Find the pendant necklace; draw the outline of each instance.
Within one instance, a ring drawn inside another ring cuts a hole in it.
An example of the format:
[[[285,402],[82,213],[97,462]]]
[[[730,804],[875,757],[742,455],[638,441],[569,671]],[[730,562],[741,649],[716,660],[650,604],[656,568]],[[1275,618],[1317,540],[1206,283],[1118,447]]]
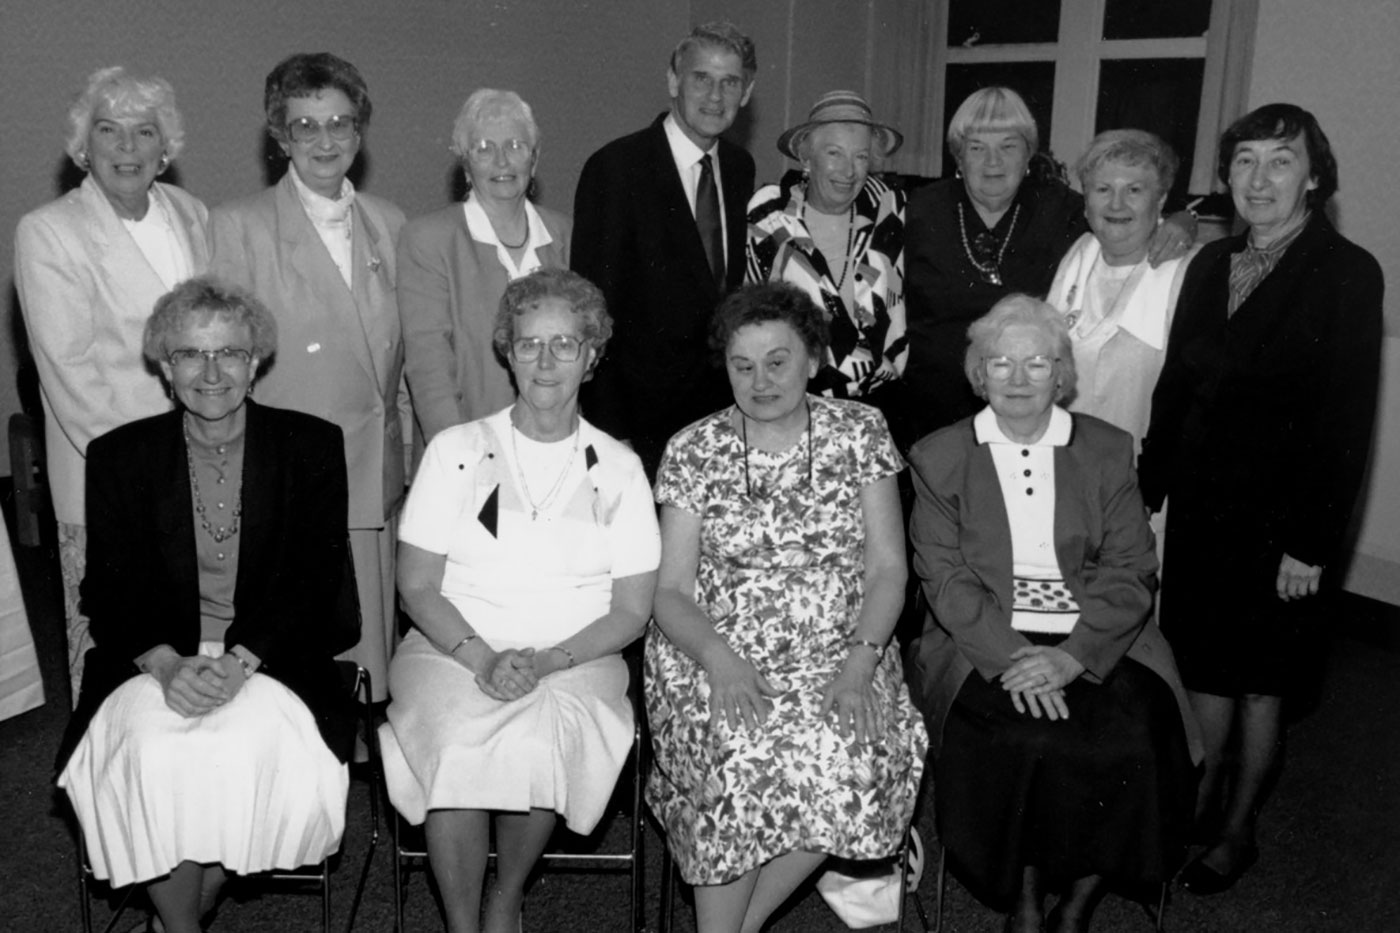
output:
[[[1021,204],[1016,204],[1007,230],[994,261],[984,265],[975,258],[969,244],[965,223],[965,215],[963,202],[957,204],[961,244],[965,254],[971,264],[978,272],[986,284],[1000,286],[1004,284],[1000,274],[1000,268],[1014,231],[1019,215]]]
[[[536,521],[541,511],[548,509],[558,495],[573,463],[578,450],[580,430],[576,427],[573,433],[573,443],[568,458],[553,485],[541,501],[536,502],[531,493],[523,469],[516,441],[516,434],[521,433],[512,421],[511,434],[511,445],[520,486],[531,508],[530,521]]]
[[[188,470],[194,499],[194,506],[201,527],[217,545],[237,535],[240,529],[241,509],[241,476],[232,512],[232,522],[227,526],[214,527],[208,517],[206,504],[203,499],[192,451],[193,444],[187,425],[182,418],[182,427],[186,444],[186,454]],[[226,443],[215,447],[216,452],[225,456],[222,466],[227,468]],[[218,466],[214,466],[215,471],[219,473],[218,482],[222,484],[225,480],[223,470]]]

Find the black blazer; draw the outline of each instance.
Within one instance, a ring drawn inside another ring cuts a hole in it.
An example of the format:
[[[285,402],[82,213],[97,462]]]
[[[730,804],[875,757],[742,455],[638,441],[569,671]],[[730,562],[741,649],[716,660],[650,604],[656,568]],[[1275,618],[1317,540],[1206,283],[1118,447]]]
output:
[[[341,684],[333,656],[353,644],[357,633],[341,617],[348,562],[346,469],[340,428],[303,413],[260,406],[250,400],[247,407],[235,619],[226,633],[225,648],[242,645],[262,659],[260,671],[282,682],[306,703],[330,749],[344,761],[353,729],[353,705]],[[87,459],[87,567],[81,591],[95,646],[87,654],[79,702],[58,755],[61,769],[104,698],[138,672],[133,660],[157,645],[170,644],[180,655],[195,655],[201,637],[194,519],[180,410],[126,424],[91,442]]]
[[[1375,258],[1341,236],[1319,210],[1276,266],[1233,315],[1228,315],[1230,256],[1247,245],[1243,235],[1211,243],[1192,261],[1183,284],[1139,464],[1144,501],[1155,510],[1168,498],[1163,623],[1172,615],[1195,616],[1213,604],[1278,606],[1273,585],[1282,553],[1316,566],[1341,559],[1345,536],[1367,462],[1376,407],[1381,354],[1383,277]],[[1191,583],[1202,574],[1218,569],[1225,592]],[[1243,603],[1233,603],[1230,591],[1238,589]]]
[[[727,385],[708,348],[708,330],[713,312],[723,295],[716,285],[663,127],[664,114],[646,128],[605,145],[586,161],[576,189],[571,257],[571,268],[602,288],[615,324],[612,339],[592,381],[584,386],[583,411],[593,423],[614,436],[631,441],[652,474],[665,443],[675,431],[730,401]],[[754,190],[755,167],[751,156],[741,148],[720,139],[718,150],[727,239],[725,294],[743,280],[747,202]]]

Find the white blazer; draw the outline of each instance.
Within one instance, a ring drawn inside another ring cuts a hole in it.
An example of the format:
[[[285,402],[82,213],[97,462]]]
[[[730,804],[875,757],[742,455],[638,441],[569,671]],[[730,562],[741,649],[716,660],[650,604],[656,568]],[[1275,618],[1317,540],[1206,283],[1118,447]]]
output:
[[[21,218],[16,232],[15,281],[39,378],[46,419],[47,470],[57,521],[84,525],[84,466],[88,441],[122,424],[167,410],[170,405],[157,375],[147,367],[142,355],[142,332],[157,299],[169,291],[90,175],[79,187]],[[150,194],[168,207],[174,230],[194,274],[203,273],[209,264],[206,206],[180,188],[156,182]]]

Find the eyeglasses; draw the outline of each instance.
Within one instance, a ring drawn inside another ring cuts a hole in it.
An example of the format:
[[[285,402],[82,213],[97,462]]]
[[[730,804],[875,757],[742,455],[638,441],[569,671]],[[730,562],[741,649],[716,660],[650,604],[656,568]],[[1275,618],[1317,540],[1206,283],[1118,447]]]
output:
[[[171,367],[191,370],[204,368],[208,362],[213,362],[222,370],[236,370],[248,366],[252,359],[252,354],[249,350],[233,347],[224,347],[210,350],[191,348],[182,348],[171,351],[168,357]]]
[[[323,123],[308,117],[302,117],[288,122],[286,127],[288,134],[293,141],[300,143],[307,143],[319,140],[323,129],[333,140],[344,141],[353,137],[357,131],[358,123],[357,117],[351,115],[343,114],[330,117]]]
[[[702,72],[692,72],[689,81],[707,97],[712,95],[717,87],[722,97],[731,99],[740,97],[745,86],[744,79],[730,75],[718,78],[710,74]]]
[[[1023,369],[1026,377],[1031,383],[1042,384],[1049,381],[1053,373],[1054,365],[1060,360],[1042,355],[1038,355],[1018,361],[1006,356],[986,357],[982,359],[985,374],[988,379],[999,381],[1007,381],[1013,377],[1018,365]]]
[[[571,335],[557,334],[547,339],[535,337],[531,338],[518,338],[512,342],[512,354],[518,362],[532,362],[538,359],[546,345],[554,359],[560,362],[572,362],[579,359],[582,351],[583,341]]]
[[[498,154],[503,154],[508,162],[516,162],[526,160],[532,152],[532,146],[527,140],[512,138],[499,145],[489,140],[478,140],[467,149],[467,156],[473,162],[479,164],[489,164],[496,161]]]

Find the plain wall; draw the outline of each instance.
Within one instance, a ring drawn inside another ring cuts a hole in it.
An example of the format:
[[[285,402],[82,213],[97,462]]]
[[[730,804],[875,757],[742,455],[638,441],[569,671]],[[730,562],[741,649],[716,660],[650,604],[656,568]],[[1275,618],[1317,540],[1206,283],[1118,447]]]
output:
[[[1394,156],[1400,149],[1400,109],[1394,99],[1400,81],[1400,5],[1388,0],[1334,0],[1328,3],[1303,3],[1286,0],[1263,0],[1260,10],[1250,97],[1251,107],[1278,101],[1297,103],[1317,115],[1338,159],[1341,188],[1334,201],[1340,232],[1377,256],[1387,282],[1382,392],[1370,477],[1354,560],[1346,583],[1347,589],[1400,605],[1400,293],[1400,237],[1393,232],[1400,213],[1400,185],[1396,184]]]

